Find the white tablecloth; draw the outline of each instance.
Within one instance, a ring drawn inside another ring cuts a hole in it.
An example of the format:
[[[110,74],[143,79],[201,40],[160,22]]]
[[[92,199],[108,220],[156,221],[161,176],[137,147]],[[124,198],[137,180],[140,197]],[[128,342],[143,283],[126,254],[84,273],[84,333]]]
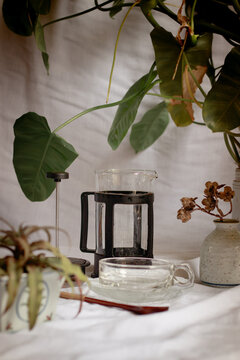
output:
[[[183,292],[181,296],[170,301],[170,308],[166,312],[140,316],[121,309],[104,307],[100,305],[84,303],[81,313],[74,319],[79,305],[75,300],[59,299],[55,320],[39,325],[30,332],[26,329],[15,334],[0,333],[0,360],[41,360],[46,359],[57,360],[103,360],[132,360],[139,359],[143,360],[164,359],[168,360],[207,359],[238,360],[240,356],[240,286],[228,289],[211,288],[195,282],[193,287]],[[197,259],[190,261],[197,275]]]

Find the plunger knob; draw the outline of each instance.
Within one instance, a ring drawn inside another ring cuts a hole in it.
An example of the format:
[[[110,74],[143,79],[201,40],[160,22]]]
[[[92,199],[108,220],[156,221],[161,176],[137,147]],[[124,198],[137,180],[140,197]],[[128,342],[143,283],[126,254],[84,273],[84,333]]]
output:
[[[47,172],[47,178],[51,178],[56,182],[61,182],[62,179],[68,179],[69,177],[69,173],[67,172]]]

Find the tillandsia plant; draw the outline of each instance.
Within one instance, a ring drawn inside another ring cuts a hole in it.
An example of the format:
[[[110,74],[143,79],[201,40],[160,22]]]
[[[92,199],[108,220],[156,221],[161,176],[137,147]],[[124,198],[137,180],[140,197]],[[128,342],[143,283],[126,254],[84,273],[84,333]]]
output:
[[[205,183],[204,198],[202,201],[200,206],[196,201],[198,198],[196,197],[192,198],[184,197],[181,199],[182,207],[178,210],[177,217],[179,219],[184,223],[190,220],[192,212],[196,211],[200,211],[215,217],[219,218],[220,221],[232,212],[232,200],[234,196],[234,192],[230,186],[225,186],[225,184],[220,185],[216,182],[211,182],[209,181]],[[219,206],[219,200],[229,203],[229,207],[230,207],[228,211],[224,213]],[[222,189],[222,191],[219,190]]]
[[[114,18],[118,14],[127,9],[118,32],[109,82],[109,94],[117,47],[121,31],[129,13],[140,9],[145,20],[151,24],[153,29],[150,34],[155,60],[149,71],[133,84],[122,99],[116,102],[99,105],[83,111],[58,126],[55,130],[51,131],[45,117],[29,112],[17,119],[14,126],[15,137],[13,162],[19,183],[25,195],[32,201],[42,201],[49,197],[55,187],[55,183],[46,178],[46,172],[64,171],[77,158],[77,153],[71,145],[57,135],[59,130],[89,112],[114,106],[118,106],[108,137],[109,145],[116,150],[130,129],[130,143],[136,152],[142,151],[153,144],[165,131],[171,118],[176,125],[181,127],[201,125],[206,126],[214,132],[222,132],[229,152],[236,163],[240,166],[240,143],[238,139],[240,135],[238,131],[232,131],[240,126],[240,7],[239,0],[179,0],[177,11],[165,0],[110,0],[100,3],[94,0],[93,6],[78,13],[48,22],[42,25],[42,19],[51,9],[51,0],[3,0],[3,16],[8,28],[21,35],[34,35],[38,46],[42,53],[45,66],[48,70],[48,56],[44,38],[46,27],[60,21],[64,21],[94,11],[102,11]],[[233,48],[227,55],[223,64],[218,68],[214,66],[212,50],[215,33],[219,35]],[[136,122],[139,107],[146,95],[156,96],[156,105],[145,113],[140,121]],[[178,23],[178,31],[171,33],[161,26],[162,15]],[[193,103],[202,110],[202,121],[195,121]],[[200,85],[206,75],[211,83],[209,92]],[[200,95],[195,96],[197,88]],[[154,92],[149,92],[157,85]]]
[[[9,226],[8,230],[0,229],[0,248],[7,250],[10,253],[4,257],[0,258],[0,276],[7,276],[8,278],[6,289],[8,293],[8,297],[4,313],[10,309],[16,298],[22,274],[27,272],[28,276],[28,286],[29,290],[28,303],[28,319],[29,329],[33,328],[36,322],[41,304],[43,287],[42,282],[42,273],[45,268],[50,268],[54,271],[58,272],[60,276],[64,277],[73,290],[74,284],[72,280],[74,276],[79,286],[83,282],[87,281],[87,277],[84,275],[79,266],[73,264],[56,248],[51,245],[51,237],[50,230],[53,228],[42,226],[20,226],[16,229],[3,219],[0,220]],[[46,240],[40,239],[31,242],[31,237],[39,232],[45,232]],[[54,256],[48,257],[46,254],[50,252]]]

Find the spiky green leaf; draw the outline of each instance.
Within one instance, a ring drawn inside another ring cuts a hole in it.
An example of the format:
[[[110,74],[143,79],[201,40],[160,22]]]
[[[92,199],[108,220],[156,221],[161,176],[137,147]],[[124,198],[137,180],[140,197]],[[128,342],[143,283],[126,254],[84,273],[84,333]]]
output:
[[[22,272],[22,268],[18,268],[17,266],[17,262],[15,258],[11,256],[10,256],[6,258],[6,272],[8,276],[7,288],[8,296],[8,297],[6,305],[4,312],[7,312],[8,310],[12,305],[16,297],[16,296],[19,286]]]
[[[51,245],[50,242],[49,242],[42,240],[41,240],[33,242],[30,246],[31,250],[31,252],[33,252],[37,250],[45,250],[50,251],[56,256],[54,257],[46,258],[45,265],[57,270],[61,271],[65,277],[71,276],[72,275],[76,275],[82,282],[87,281],[87,279],[86,275],[82,272],[80,267],[76,265],[71,263],[71,262],[68,258],[61,254],[59,250]]]
[[[43,287],[42,282],[42,274],[41,269],[36,266],[30,265],[28,267],[27,265],[28,277],[28,286],[29,290],[28,305],[28,313],[29,329],[31,330],[34,326],[36,322],[40,307],[41,306],[42,294]]]
[[[0,265],[0,276],[4,276],[7,275],[7,272],[1,268],[1,262]]]

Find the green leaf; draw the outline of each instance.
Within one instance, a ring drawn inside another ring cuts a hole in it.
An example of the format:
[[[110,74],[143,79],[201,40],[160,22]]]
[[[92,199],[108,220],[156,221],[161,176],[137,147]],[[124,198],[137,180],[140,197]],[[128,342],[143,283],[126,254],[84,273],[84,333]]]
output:
[[[33,30],[34,26],[33,25],[36,20],[37,15],[33,12],[29,12],[28,4],[28,0],[4,0],[2,8],[3,17],[6,24],[10,30],[19,35],[28,36],[32,35]]]
[[[44,32],[43,28],[41,24],[38,19],[35,27],[34,32],[36,43],[39,49],[42,53],[42,56],[45,67],[47,71],[48,74],[49,72],[49,60],[48,62],[49,57],[46,50],[45,38],[44,37]]]
[[[5,271],[1,268],[0,269],[0,276],[4,276],[7,275],[7,272]]]
[[[219,132],[227,130],[231,130],[239,126],[240,126],[240,66],[239,68],[240,60],[240,46],[238,46],[233,48],[227,56],[219,78],[206,97],[203,107],[203,117],[206,124],[213,132]]]
[[[20,185],[26,197],[32,201],[42,201],[48,198],[55,188],[55,183],[53,180],[46,177],[46,172],[64,172],[78,156],[72,145],[68,143],[62,138],[51,132],[46,119],[33,112],[30,112],[23,115],[16,120],[14,127],[15,138],[14,143],[14,147],[13,162],[16,174]]]
[[[174,80],[173,77],[178,59],[181,51],[181,47],[175,38],[171,33],[160,27],[155,29],[151,32],[151,36],[155,54],[158,74],[161,81],[160,88],[161,95],[168,97],[181,97],[186,98],[186,87],[184,83],[183,76],[185,70],[185,66],[182,55]],[[204,67],[207,71],[208,62],[211,52],[212,35],[206,34],[199,37],[196,45],[191,47],[186,48],[184,52],[192,69],[196,70],[197,72]],[[191,114],[192,111],[191,106],[188,102],[177,100],[170,100],[168,103],[168,110],[170,113],[172,118],[177,126],[186,126],[192,124],[193,118]],[[187,98],[190,98],[189,93]]]
[[[39,311],[41,305],[42,295],[42,288],[43,290],[42,281],[42,276],[41,269],[36,266],[30,265],[28,267],[27,265],[28,277],[29,296],[28,301],[28,311],[29,329],[31,330],[34,326],[36,322]]]
[[[36,13],[42,14],[43,15],[47,15],[50,11],[51,4],[51,0],[29,0],[29,2]]]
[[[112,17],[113,18],[116,14],[122,10],[122,5],[124,4],[124,0],[114,0],[112,7],[112,8],[109,13],[110,17]]]
[[[130,142],[132,146],[136,152],[142,151],[150,146],[162,135],[166,128],[169,122],[168,111],[165,102],[162,102],[154,107],[150,110],[146,112],[141,120],[137,124],[133,125],[130,137]]]
[[[122,100],[129,98],[131,99],[119,105],[119,106],[112,124],[108,137],[108,141],[113,150],[117,149],[123,139],[127,133],[129,128],[134,121],[140,104],[144,96],[149,89],[152,82],[155,78],[157,74],[152,68],[149,73],[145,75],[132,85],[125,95]]]
[[[22,268],[27,261],[30,255],[30,246],[25,237],[18,236],[17,235],[15,239],[16,243],[16,250],[18,250],[20,255],[19,256],[17,262],[17,266]]]
[[[72,264],[70,260],[63,255],[61,253],[59,250],[51,245],[50,242],[42,240],[38,240],[40,241],[34,241],[30,246],[32,252],[36,251],[37,250],[44,250],[52,252],[55,256],[56,257],[50,257],[46,259],[45,260],[45,266],[48,266],[56,270],[57,270],[61,271],[66,278],[67,278],[72,275],[73,275],[77,276],[79,280],[84,281],[82,282],[87,281],[87,277],[86,276],[78,265]]]
[[[16,296],[19,286],[22,270],[21,268],[17,268],[16,260],[12,256],[8,256],[6,260],[6,269],[8,277],[7,287],[8,297],[6,306],[4,312],[7,312],[8,310],[12,305],[16,297]]]
[[[15,246],[16,244],[16,243],[12,238],[8,237],[0,237],[0,247],[3,246]]]

